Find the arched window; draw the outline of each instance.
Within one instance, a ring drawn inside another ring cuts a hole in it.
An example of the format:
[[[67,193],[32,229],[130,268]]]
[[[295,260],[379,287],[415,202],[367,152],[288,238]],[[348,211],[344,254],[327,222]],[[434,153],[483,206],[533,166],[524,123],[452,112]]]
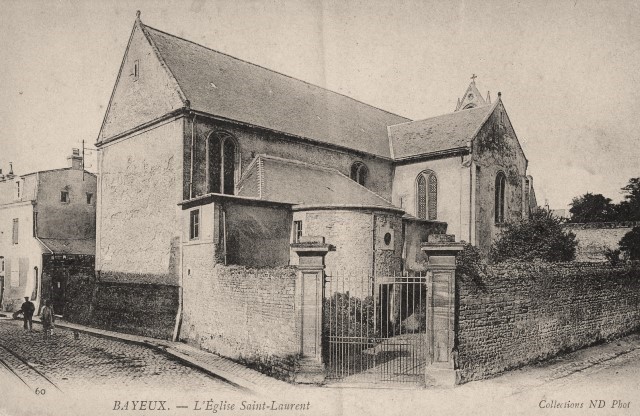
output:
[[[363,186],[365,186],[368,175],[368,169],[364,163],[360,162],[354,162],[351,167],[351,173],[350,175],[351,179]]]
[[[416,180],[416,207],[417,217],[423,219],[433,220],[437,219],[437,177],[433,171],[425,170],[419,174]]]
[[[239,158],[238,145],[236,139],[231,135],[225,132],[215,132],[209,137],[208,144],[208,165],[209,179],[208,191],[214,193],[220,193],[233,195],[235,188],[237,171],[239,164]]]
[[[503,172],[498,172],[496,177],[495,188],[495,223],[499,224],[503,223],[505,219],[504,213],[505,209],[505,195],[506,177]]]

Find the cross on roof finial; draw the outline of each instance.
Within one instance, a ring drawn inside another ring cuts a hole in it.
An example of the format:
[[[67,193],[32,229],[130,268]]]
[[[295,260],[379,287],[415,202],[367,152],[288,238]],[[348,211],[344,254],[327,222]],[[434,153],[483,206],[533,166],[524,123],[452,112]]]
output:
[[[474,74],[472,74],[471,78],[473,83],[475,83],[475,79],[478,77]]]

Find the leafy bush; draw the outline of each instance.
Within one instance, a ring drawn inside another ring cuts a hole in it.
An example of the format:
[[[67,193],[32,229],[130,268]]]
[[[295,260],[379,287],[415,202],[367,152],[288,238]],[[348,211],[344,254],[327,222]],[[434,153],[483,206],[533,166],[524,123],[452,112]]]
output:
[[[630,231],[622,237],[619,244],[620,246],[620,250],[631,260],[640,260],[640,226],[636,226]]]
[[[376,314],[374,302],[372,296],[361,299],[348,293],[334,293],[331,297],[324,300],[324,319],[323,321],[325,334],[332,336],[352,337],[357,336],[376,336],[375,319]]]
[[[493,262],[498,263],[510,259],[515,259],[525,261],[540,260],[550,262],[570,261],[574,259],[577,243],[574,233],[565,232],[561,226],[561,220],[545,210],[537,209],[532,214],[530,219],[506,224],[503,229],[501,234],[490,250],[490,258]]]
[[[486,263],[483,259],[481,251],[476,247],[466,242],[464,248],[456,257],[457,272],[463,279],[467,278],[479,284],[485,275],[486,269]]]

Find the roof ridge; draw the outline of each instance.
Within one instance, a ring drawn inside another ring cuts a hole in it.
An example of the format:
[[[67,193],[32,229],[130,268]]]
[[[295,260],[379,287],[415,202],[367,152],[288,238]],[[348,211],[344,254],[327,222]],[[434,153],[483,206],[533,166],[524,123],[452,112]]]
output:
[[[68,170],[76,170],[71,167],[66,167],[64,168],[58,168],[50,169],[35,171],[19,175],[14,175],[17,177],[22,177],[40,173]],[[97,174],[89,171],[85,169],[84,172],[85,173],[97,176]]]
[[[319,165],[307,162],[275,156],[264,153],[256,155],[256,158],[260,158],[270,160],[280,161],[282,162],[295,164],[302,165],[322,170],[340,173],[337,169]]]
[[[422,119],[414,120],[402,123],[400,123],[389,126],[391,128],[412,123],[417,123],[442,117],[454,115],[469,111],[482,109],[493,106],[493,104],[488,104],[480,106],[466,109],[452,112],[426,118]]]
[[[411,122],[409,118],[375,106],[354,98],[347,95],[312,83],[283,73],[257,64],[214,49],[190,40],[180,37],[147,25],[144,25],[145,28],[150,29],[163,34],[195,45],[219,54],[224,55],[233,59],[277,74],[309,85],[349,99],[359,103],[384,112],[388,114],[406,119]]]

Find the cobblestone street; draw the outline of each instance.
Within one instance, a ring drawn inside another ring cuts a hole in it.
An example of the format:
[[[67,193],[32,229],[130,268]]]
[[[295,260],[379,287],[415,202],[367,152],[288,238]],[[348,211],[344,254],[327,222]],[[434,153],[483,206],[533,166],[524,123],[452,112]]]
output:
[[[234,386],[176,361],[153,349],[120,341],[98,337],[79,332],[77,340],[72,329],[56,328],[51,340],[44,340],[41,325],[34,325],[33,333],[23,330],[21,321],[0,320],[0,358],[6,364],[0,367],[0,371],[8,373],[6,380],[14,370],[34,391],[38,383],[44,384],[38,387],[53,387],[46,382],[46,378],[62,392],[84,389],[88,387],[115,386],[124,389],[170,389],[175,392],[184,391],[212,391],[229,393],[236,390]],[[16,376],[16,383],[21,384]]]

